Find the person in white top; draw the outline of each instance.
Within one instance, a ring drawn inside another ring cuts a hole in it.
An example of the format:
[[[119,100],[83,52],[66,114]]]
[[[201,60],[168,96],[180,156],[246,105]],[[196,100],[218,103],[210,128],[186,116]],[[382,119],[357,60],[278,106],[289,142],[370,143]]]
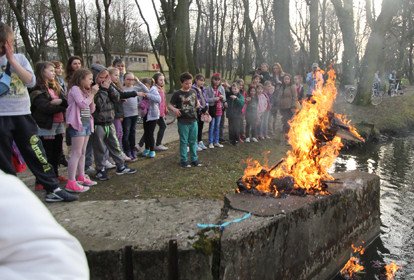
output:
[[[36,280],[63,279],[80,280],[89,279],[89,269],[84,251],[76,238],[71,235],[56,221],[48,210],[32,192],[15,176],[6,174],[0,170],[0,213],[2,213],[0,220],[0,278],[17,280],[24,279]]]

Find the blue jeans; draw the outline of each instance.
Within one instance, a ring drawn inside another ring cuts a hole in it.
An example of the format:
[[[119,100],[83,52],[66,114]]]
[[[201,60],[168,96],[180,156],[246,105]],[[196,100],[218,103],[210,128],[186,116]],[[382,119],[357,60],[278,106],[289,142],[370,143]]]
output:
[[[135,137],[136,139],[136,125],[138,116],[137,115],[135,116],[125,117],[122,124],[123,128],[123,134],[122,143],[124,152],[128,155],[131,155],[131,153],[134,149],[136,142]]]
[[[217,116],[211,119],[213,120],[210,122],[209,129],[209,143],[219,143],[219,134],[221,118],[223,116]]]
[[[178,122],[178,131],[180,139],[180,162],[183,163],[187,163],[188,159],[187,151],[187,147],[189,147],[190,151],[191,162],[195,162],[198,161],[197,150],[197,142],[198,126],[196,121],[195,121],[191,123],[186,123]]]

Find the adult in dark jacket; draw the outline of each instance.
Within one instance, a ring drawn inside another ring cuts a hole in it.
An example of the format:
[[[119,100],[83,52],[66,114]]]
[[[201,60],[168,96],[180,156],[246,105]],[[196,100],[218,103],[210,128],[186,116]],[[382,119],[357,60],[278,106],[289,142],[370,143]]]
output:
[[[38,133],[43,145],[49,162],[52,166],[60,182],[66,181],[66,178],[58,175],[58,170],[59,162],[62,156],[63,134],[65,130],[64,113],[68,105],[67,101],[63,94],[61,88],[55,79],[54,64],[47,62],[38,62],[35,67],[35,72],[37,83],[30,93],[31,105],[31,113],[38,126]],[[35,188],[35,189],[39,190],[43,189],[43,186],[37,182]]]

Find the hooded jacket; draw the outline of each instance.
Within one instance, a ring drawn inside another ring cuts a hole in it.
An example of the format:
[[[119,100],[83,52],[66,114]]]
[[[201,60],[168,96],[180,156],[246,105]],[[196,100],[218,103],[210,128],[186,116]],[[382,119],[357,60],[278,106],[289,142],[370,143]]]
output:
[[[38,88],[40,87],[35,87],[30,93],[31,108],[32,115],[36,122],[39,127],[45,129],[51,129],[53,124],[53,120],[54,114],[61,112],[64,113],[68,105],[66,98],[64,97],[62,93],[59,94],[59,98],[62,99],[62,103],[59,105],[55,105],[51,104],[52,98],[48,92],[44,89]]]
[[[94,100],[96,108],[93,114],[95,125],[109,125],[114,122],[115,114],[115,104],[122,98],[127,98],[137,96],[137,92],[132,92],[124,93],[113,84],[111,84],[108,89],[105,88],[100,85],[98,91],[95,96]],[[93,78],[96,84],[96,79],[99,75],[101,73],[107,69],[103,66],[99,64],[91,64],[91,70],[93,74]]]

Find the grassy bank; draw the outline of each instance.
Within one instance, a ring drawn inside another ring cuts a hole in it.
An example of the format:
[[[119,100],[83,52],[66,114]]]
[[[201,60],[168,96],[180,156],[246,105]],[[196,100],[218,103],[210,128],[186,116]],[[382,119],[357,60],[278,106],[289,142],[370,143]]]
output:
[[[335,108],[336,112],[344,114],[361,130],[368,130],[373,129],[378,133],[396,133],[406,131],[414,126],[414,87],[408,87],[405,91],[405,95],[391,97],[385,96],[382,103],[377,106],[358,106],[345,102],[342,96],[339,96]]]
[[[130,164],[130,166],[138,169],[138,174],[118,176],[113,171],[109,171],[110,181],[100,182],[88,192],[80,196],[81,200],[116,200],[140,198],[174,197],[222,199],[223,194],[234,191],[236,187],[236,181],[242,176],[244,168],[243,159],[252,158],[263,160],[264,156],[263,151],[271,151],[268,157],[270,163],[277,162],[284,154],[287,148],[286,144],[280,144],[280,139],[270,139],[255,143],[243,143],[237,146],[227,145],[223,148],[208,149],[199,153],[199,157],[204,166],[202,167],[183,168],[179,167],[178,146],[177,142],[169,144],[170,149],[165,152],[158,153],[156,159],[147,159],[141,158],[136,162]]]

